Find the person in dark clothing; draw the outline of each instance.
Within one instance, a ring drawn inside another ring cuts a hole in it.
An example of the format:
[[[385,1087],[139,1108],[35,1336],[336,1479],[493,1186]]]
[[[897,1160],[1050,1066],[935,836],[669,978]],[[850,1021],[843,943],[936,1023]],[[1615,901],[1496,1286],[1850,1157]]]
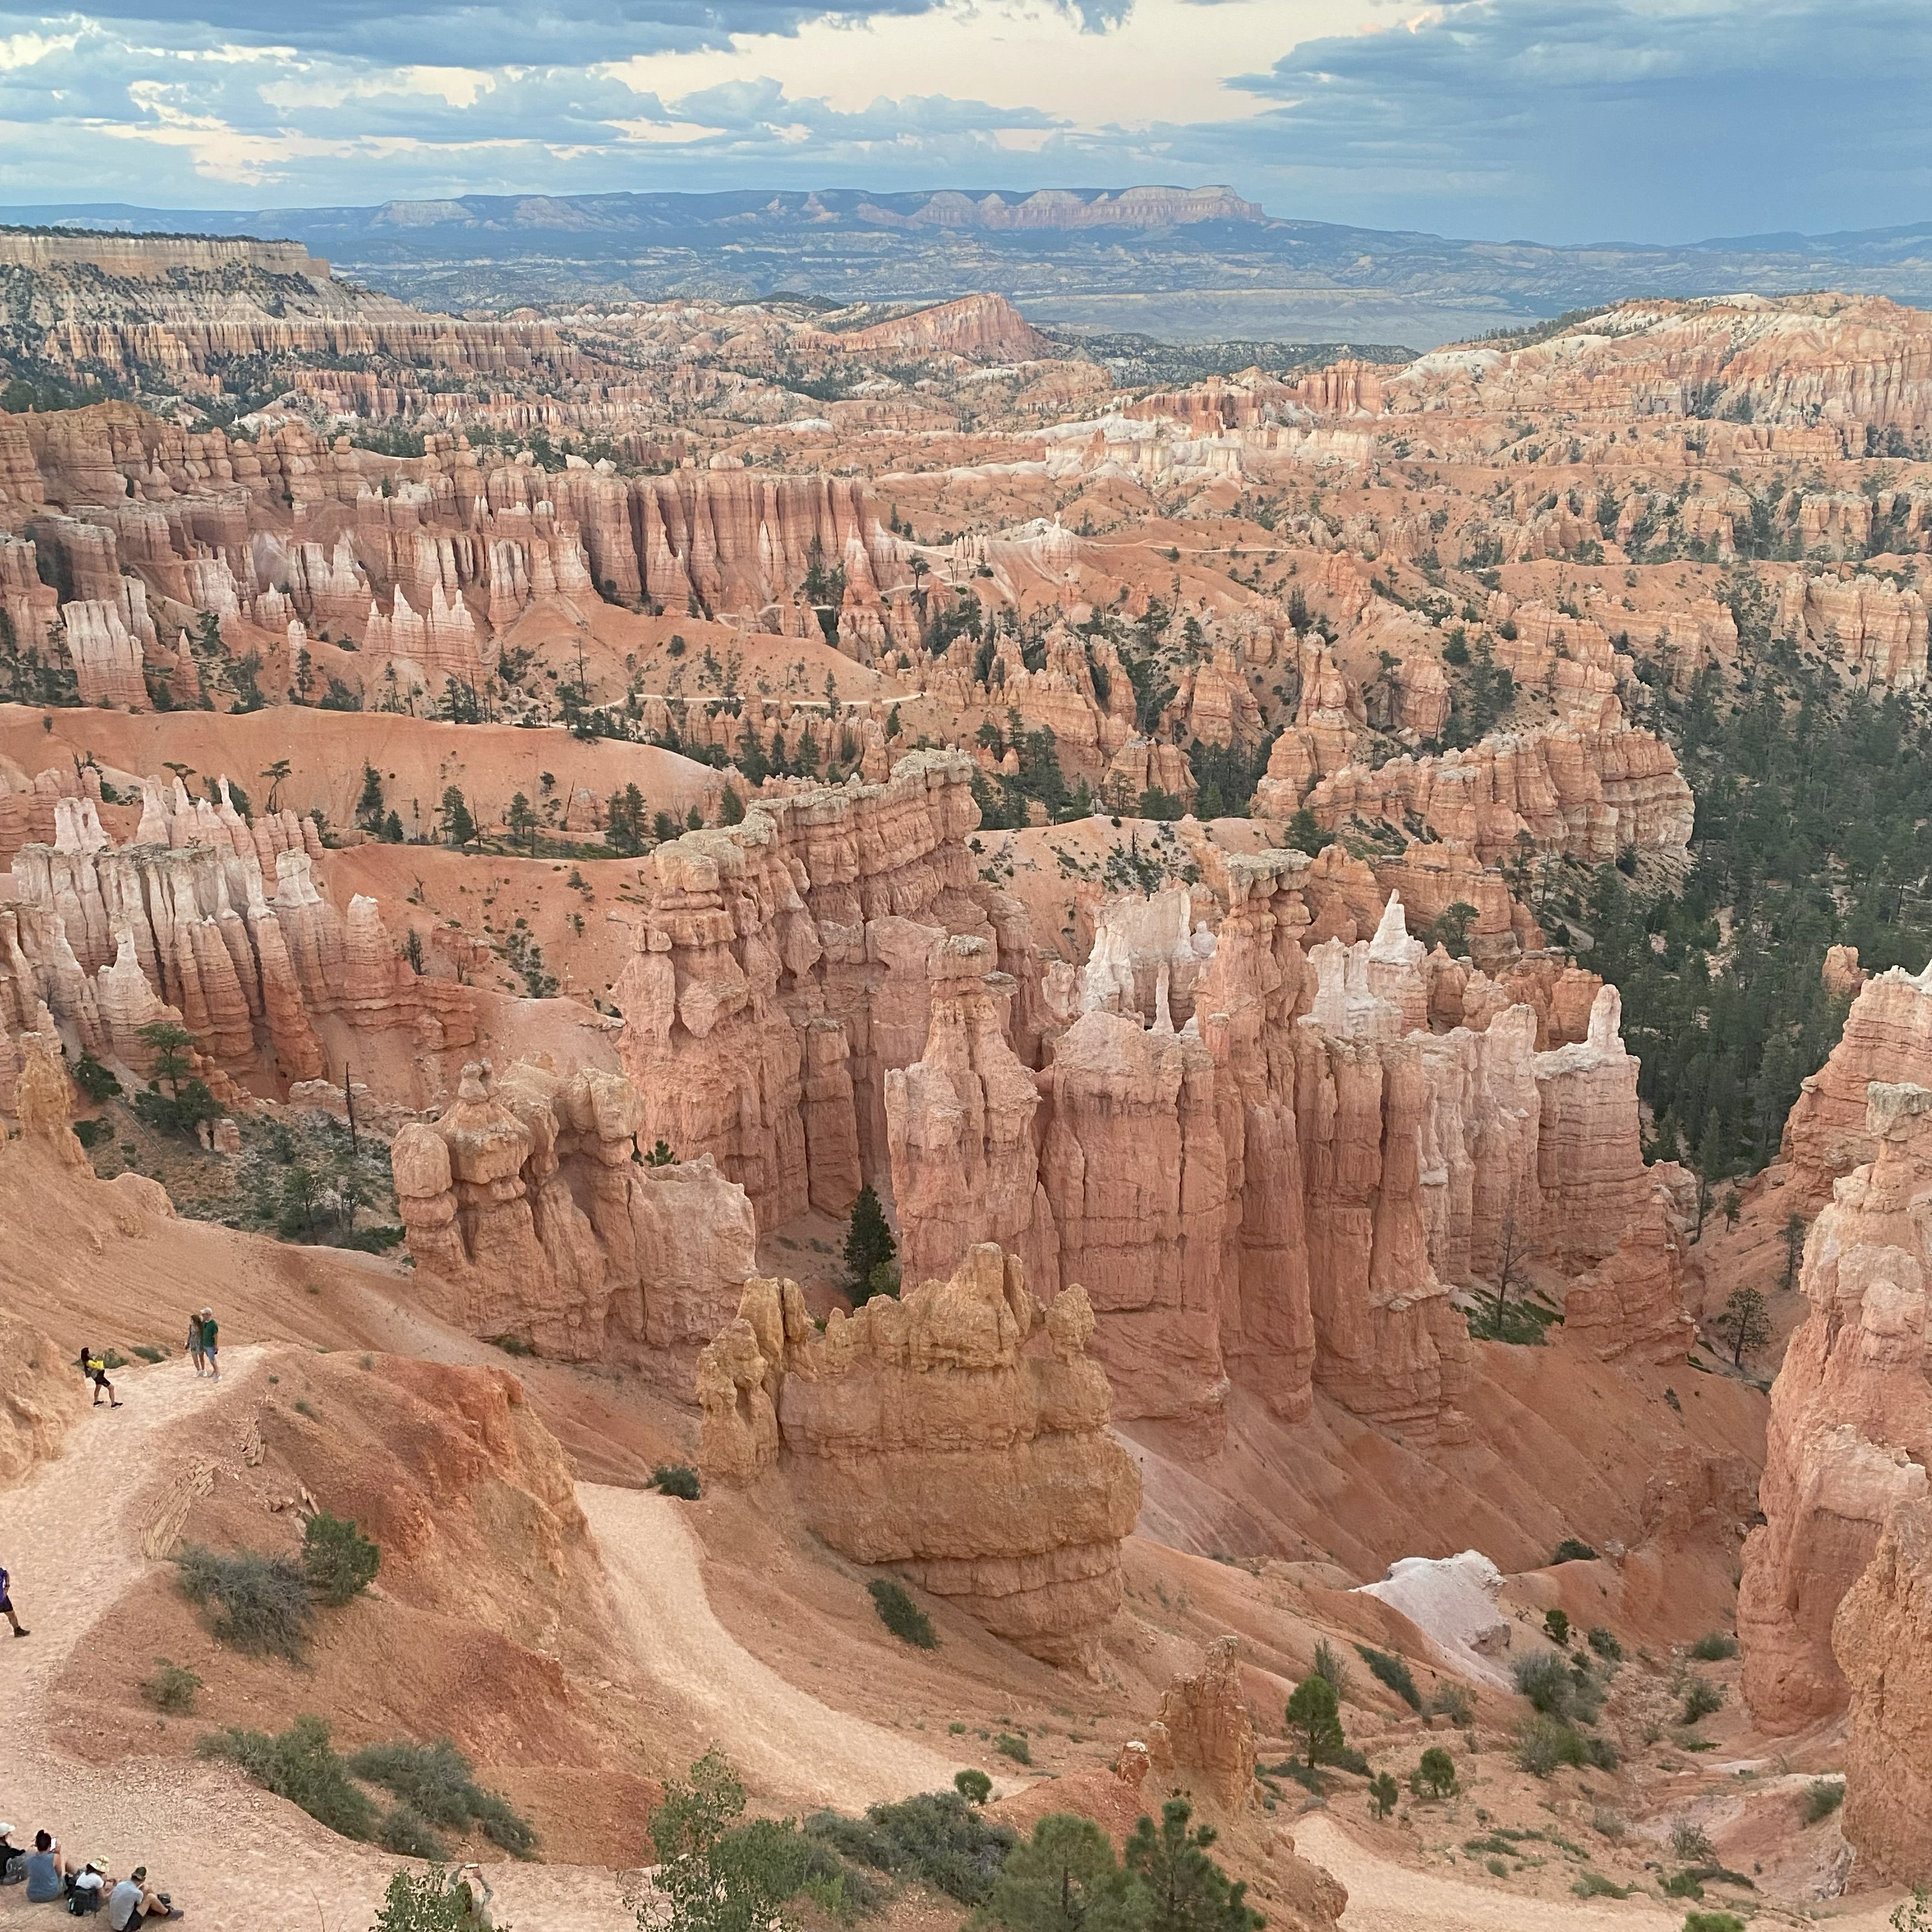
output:
[[[20,1622],[10,1598],[9,1574],[4,1567],[0,1567],[0,1615],[4,1616],[16,1638],[25,1638],[31,1634]]]
[[[0,1885],[10,1885],[24,1879],[24,1861],[27,1855],[25,1849],[14,1845],[10,1841],[13,1826],[10,1822],[0,1822]]]
[[[108,1378],[104,1356],[85,1346],[80,1353],[80,1364],[84,1376],[93,1382],[94,1390],[93,1406],[98,1406],[104,1391],[106,1395],[112,1408],[122,1406],[115,1396],[112,1384]]]

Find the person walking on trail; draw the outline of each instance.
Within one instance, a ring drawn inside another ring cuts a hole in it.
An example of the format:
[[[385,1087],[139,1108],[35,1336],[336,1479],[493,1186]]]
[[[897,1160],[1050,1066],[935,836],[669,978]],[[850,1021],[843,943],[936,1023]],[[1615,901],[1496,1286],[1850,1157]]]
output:
[[[105,1358],[90,1347],[84,1346],[80,1355],[80,1365],[83,1375],[93,1382],[94,1390],[93,1406],[98,1407],[103,1392],[108,1396],[110,1407],[117,1408],[122,1406],[114,1394],[112,1386],[107,1376]]]
[[[210,1307],[205,1307],[200,1311],[199,1322],[202,1340],[202,1350],[213,1378],[220,1379],[218,1352],[218,1324]]]
[[[185,1346],[198,1378],[204,1376],[208,1372],[205,1339],[201,1316],[197,1314],[190,1316]]]
[[[4,1615],[11,1628],[14,1636],[17,1639],[27,1637],[31,1632],[22,1625],[10,1598],[9,1574],[4,1567],[0,1567],[0,1615]]]

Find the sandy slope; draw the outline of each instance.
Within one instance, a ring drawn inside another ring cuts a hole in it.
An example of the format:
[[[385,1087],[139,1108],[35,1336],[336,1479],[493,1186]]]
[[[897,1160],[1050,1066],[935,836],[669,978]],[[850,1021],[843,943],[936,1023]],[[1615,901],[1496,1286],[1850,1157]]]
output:
[[[692,1707],[704,1731],[758,1786],[788,1800],[857,1810],[874,1802],[950,1787],[957,1763],[866,1720],[835,1711],[784,1679],[742,1648],[712,1614],[705,1591],[700,1546],[671,1498],[644,1492],[582,1484],[576,1493],[598,1543],[616,1603],[646,1671]]]

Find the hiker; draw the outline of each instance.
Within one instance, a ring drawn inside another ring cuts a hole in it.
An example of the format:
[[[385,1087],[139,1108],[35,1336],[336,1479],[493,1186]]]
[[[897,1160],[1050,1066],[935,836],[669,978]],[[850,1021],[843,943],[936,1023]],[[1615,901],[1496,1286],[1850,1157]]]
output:
[[[448,1892],[454,1910],[454,1922],[466,1932],[492,1932],[493,1922],[490,1908],[494,1895],[480,1865],[473,1862],[464,1864],[450,1877]]]
[[[105,1392],[109,1399],[110,1407],[117,1408],[122,1406],[114,1394],[112,1386],[107,1376],[104,1356],[97,1353],[91,1348],[84,1346],[80,1355],[80,1365],[84,1376],[92,1380],[94,1387],[93,1406],[98,1407],[102,1394]]]
[[[88,1916],[100,1910],[106,1895],[107,1883],[105,1874],[98,1862],[90,1861],[68,1883],[68,1911],[74,1916]]]
[[[26,1900],[30,1903],[50,1903],[64,1897],[68,1879],[74,1875],[56,1840],[44,1828],[35,1832],[34,1851],[27,1856],[26,1864]]]
[[[124,1932],[144,1918],[178,1917],[182,1915],[173,1907],[168,1895],[148,1888],[147,1868],[137,1865],[127,1877],[116,1885],[107,1898],[108,1919],[110,1932]]]
[[[24,1849],[14,1845],[10,1841],[10,1834],[14,1828],[10,1822],[0,1822],[0,1886],[22,1882],[25,1878],[24,1862],[27,1855]]]
[[[0,1614],[4,1614],[16,1639],[24,1638],[31,1634],[30,1631],[22,1625],[10,1598],[9,1574],[4,1567],[0,1567]]]
[[[201,1318],[199,1315],[190,1315],[185,1346],[198,1378],[206,1375],[207,1370],[206,1350]]]
[[[202,1341],[202,1351],[214,1378],[220,1379],[218,1354],[218,1324],[210,1307],[204,1307],[200,1312],[199,1319]]]

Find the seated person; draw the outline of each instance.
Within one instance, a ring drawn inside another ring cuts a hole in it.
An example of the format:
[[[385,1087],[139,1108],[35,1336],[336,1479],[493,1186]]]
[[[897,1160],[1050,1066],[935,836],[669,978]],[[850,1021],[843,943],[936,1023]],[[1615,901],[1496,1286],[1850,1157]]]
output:
[[[62,1898],[67,1890],[66,1881],[74,1873],[56,1840],[44,1829],[35,1832],[34,1850],[26,1858],[26,1900],[33,1903],[50,1902]]]
[[[106,1894],[106,1880],[99,1862],[90,1861],[69,1882],[70,1911],[78,1916],[98,1912]]]
[[[0,1822],[0,1886],[21,1882],[25,1877],[24,1862],[27,1855],[25,1850],[10,1843],[11,1823]]]
[[[172,1906],[166,1895],[148,1888],[147,1868],[137,1865],[128,1876],[114,1886],[108,1898],[108,1922],[110,1932],[124,1932],[148,1918],[164,1918],[181,1916]]]

